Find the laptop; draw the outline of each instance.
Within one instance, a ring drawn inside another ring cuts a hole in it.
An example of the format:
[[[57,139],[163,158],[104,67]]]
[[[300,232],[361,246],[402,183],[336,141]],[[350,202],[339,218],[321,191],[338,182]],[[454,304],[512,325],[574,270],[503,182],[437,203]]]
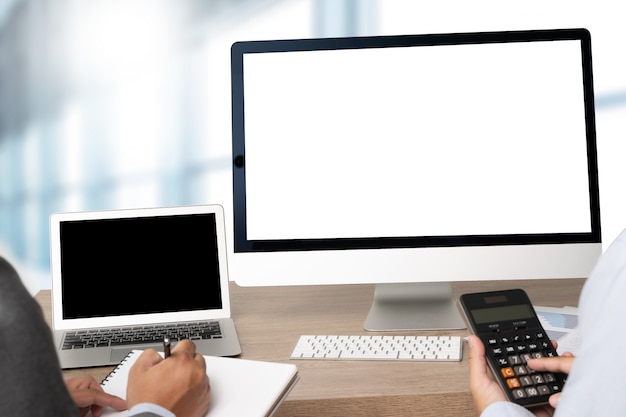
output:
[[[52,321],[54,340],[62,369],[116,365],[132,350],[152,348],[163,352],[166,337],[174,347],[177,340],[188,338],[196,343],[198,353],[213,356],[237,356],[242,352],[230,309],[229,281],[227,263],[224,211],[221,205],[192,206],[56,213],[50,215],[50,237],[52,284]]]

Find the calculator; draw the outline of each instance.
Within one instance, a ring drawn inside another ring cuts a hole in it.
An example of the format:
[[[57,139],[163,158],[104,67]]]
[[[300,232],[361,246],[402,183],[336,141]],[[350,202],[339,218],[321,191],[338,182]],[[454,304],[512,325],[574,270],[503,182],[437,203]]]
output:
[[[566,380],[566,374],[547,372],[537,372],[527,366],[527,360],[534,358],[559,356],[539,320],[525,291],[520,289],[466,294],[459,297],[459,303],[469,327],[473,333],[481,339],[485,347],[487,361],[496,378],[509,400],[525,407],[531,407],[547,403],[550,396],[561,391]]]

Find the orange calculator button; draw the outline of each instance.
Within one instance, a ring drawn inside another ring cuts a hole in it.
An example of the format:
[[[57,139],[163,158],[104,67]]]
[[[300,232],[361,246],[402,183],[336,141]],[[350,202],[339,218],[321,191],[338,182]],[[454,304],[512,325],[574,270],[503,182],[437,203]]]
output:
[[[518,379],[516,378],[510,378],[506,380],[509,389],[515,389],[520,387],[521,385]]]
[[[509,367],[505,367],[507,368],[502,368],[501,371],[503,377],[506,378],[514,377],[515,375],[513,368]]]

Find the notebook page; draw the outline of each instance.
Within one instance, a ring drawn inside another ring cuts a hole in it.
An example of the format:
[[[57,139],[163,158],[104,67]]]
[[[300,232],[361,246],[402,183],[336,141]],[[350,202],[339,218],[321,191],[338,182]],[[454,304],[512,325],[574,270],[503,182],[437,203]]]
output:
[[[211,386],[211,405],[206,417],[226,417],[239,416],[262,417],[271,416],[298,380],[297,366],[292,364],[249,360],[227,357],[204,356]],[[107,392],[125,398],[128,375],[130,369],[138,357],[143,351],[134,349],[102,382],[102,387]],[[121,412],[106,408],[102,416],[115,417],[127,416],[127,411]]]

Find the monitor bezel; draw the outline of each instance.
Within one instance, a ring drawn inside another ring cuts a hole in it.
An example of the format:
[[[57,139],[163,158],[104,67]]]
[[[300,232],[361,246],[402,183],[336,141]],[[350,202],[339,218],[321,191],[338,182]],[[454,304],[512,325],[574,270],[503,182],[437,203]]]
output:
[[[594,243],[601,243],[600,217],[595,118],[591,45],[591,37],[588,30],[582,28],[563,29],[459,33],[388,36],[248,41],[235,42],[231,49],[233,185],[233,217],[234,234],[233,245],[235,253],[277,251],[334,250],[357,249],[410,248],[471,246]],[[306,239],[264,240],[251,240],[247,238],[246,203],[246,174],[244,94],[244,58],[246,54],[299,51],[446,45],[547,41],[557,41],[561,40],[579,40],[581,45],[581,54],[587,148],[591,231],[587,233],[560,233],[436,236]]]

